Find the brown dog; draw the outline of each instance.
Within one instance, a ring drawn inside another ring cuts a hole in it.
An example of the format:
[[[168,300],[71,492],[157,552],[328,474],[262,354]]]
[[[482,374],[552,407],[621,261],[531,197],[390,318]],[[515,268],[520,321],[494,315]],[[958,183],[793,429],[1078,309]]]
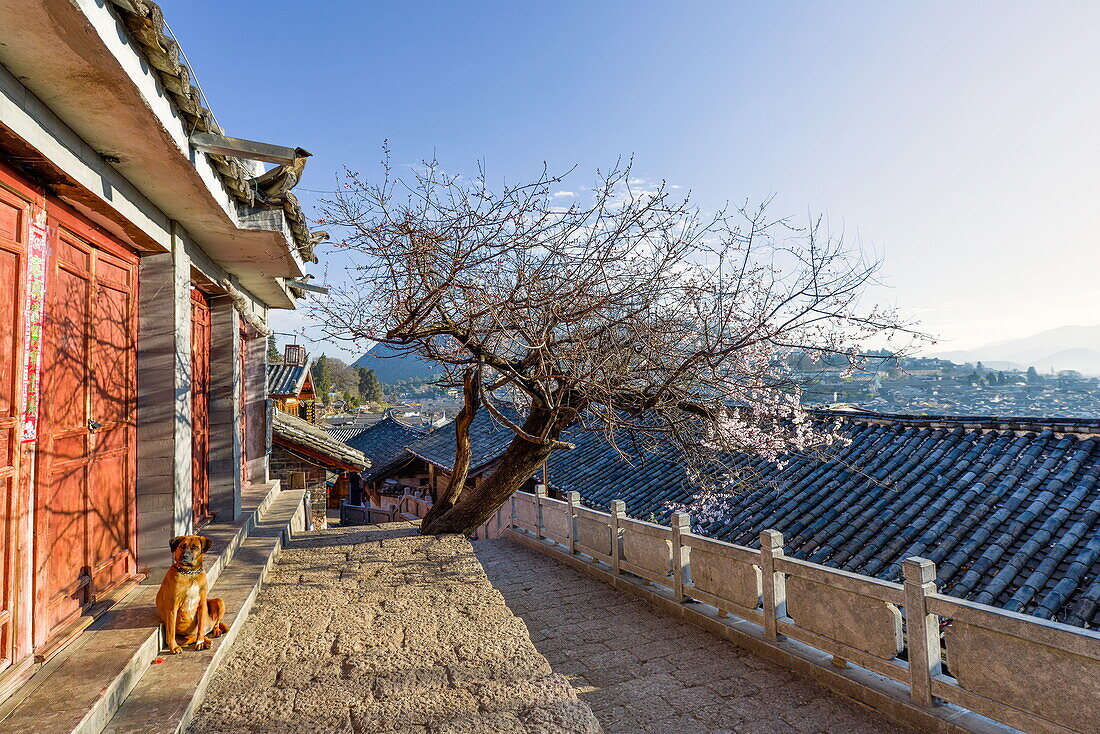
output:
[[[198,650],[210,649],[210,636],[215,638],[227,632],[227,626],[221,621],[225,611],[225,605],[220,598],[207,599],[208,585],[203,565],[203,555],[210,547],[211,539],[199,536],[190,535],[172,538],[170,542],[174,562],[164,578],[156,598],[156,604],[159,616],[165,627],[165,639],[169,650],[173,655],[182,652],[181,644],[195,643]]]

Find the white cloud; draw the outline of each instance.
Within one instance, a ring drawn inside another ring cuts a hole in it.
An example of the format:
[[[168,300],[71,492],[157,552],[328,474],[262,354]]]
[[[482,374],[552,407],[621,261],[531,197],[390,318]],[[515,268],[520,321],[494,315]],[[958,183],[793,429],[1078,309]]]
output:
[[[559,191],[552,194],[552,197],[556,199],[559,198],[570,198],[575,197],[575,193],[571,191]]]

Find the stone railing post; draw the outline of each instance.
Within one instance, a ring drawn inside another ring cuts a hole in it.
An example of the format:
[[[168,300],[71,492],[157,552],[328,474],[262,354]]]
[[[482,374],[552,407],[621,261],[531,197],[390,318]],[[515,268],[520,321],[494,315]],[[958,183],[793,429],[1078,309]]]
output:
[[[690,517],[687,513],[676,512],[671,515],[670,521],[672,533],[672,562],[674,598],[678,603],[685,600],[684,588],[685,574],[687,567],[689,550],[684,546],[682,541],[683,535],[690,532]]]
[[[547,494],[547,489],[545,484],[537,484],[535,487],[535,523],[536,539],[543,539],[543,519],[542,515],[543,509],[542,500],[546,498]]]
[[[575,512],[575,508],[581,505],[581,496],[579,492],[574,491],[568,493],[567,498],[568,504],[567,509],[568,513],[567,524],[568,543],[569,553],[573,556],[576,552],[576,540],[577,520]]]
[[[611,550],[613,571],[616,575],[621,573],[621,534],[622,530],[620,524],[621,520],[625,517],[625,502],[621,500],[613,500],[610,504],[611,526]]]
[[[763,530],[760,535],[761,553],[761,570],[763,590],[763,604],[764,630],[766,638],[773,641],[777,640],[777,618],[786,615],[785,575],[775,570],[775,559],[784,557],[782,533],[774,530]]]
[[[936,593],[936,566],[932,561],[918,557],[911,557],[903,561],[904,596],[906,609],[905,622],[911,697],[915,702],[930,706],[933,702],[931,685],[933,677],[941,673],[942,661],[939,634],[939,620],[937,615],[929,613],[926,596]]]
[[[509,521],[508,525],[509,531],[518,527],[516,520],[517,520],[516,505],[515,493],[509,498]]]

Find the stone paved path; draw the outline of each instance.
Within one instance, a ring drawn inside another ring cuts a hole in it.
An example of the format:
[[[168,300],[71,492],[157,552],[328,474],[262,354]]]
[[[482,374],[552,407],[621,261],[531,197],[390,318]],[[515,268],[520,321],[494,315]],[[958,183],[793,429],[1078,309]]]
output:
[[[558,673],[566,675],[609,733],[683,734],[728,732],[774,734],[799,732],[846,733],[913,732],[882,716],[695,627],[663,615],[644,602],[585,575],[553,559],[508,540],[486,540],[475,542],[475,552],[494,586],[502,593],[512,611],[524,620],[535,644]]]
[[[190,729],[193,734],[260,732],[364,734],[378,732],[421,734],[594,734],[601,730],[589,707],[580,701],[567,680],[554,672],[532,644],[524,624],[510,612],[500,594],[491,587],[468,542],[458,537],[422,538],[408,525],[325,530],[294,540],[282,554],[240,634],[214,678]]]

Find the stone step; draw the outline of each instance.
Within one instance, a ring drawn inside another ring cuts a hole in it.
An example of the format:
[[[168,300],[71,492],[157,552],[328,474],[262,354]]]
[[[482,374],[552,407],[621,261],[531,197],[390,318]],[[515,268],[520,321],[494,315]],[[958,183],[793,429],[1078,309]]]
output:
[[[179,656],[162,653],[162,663],[150,666],[102,732],[106,734],[167,734],[184,731],[203,698],[208,682],[245,622],[261,586],[288,536],[287,531],[293,517],[303,506],[304,490],[285,490],[250,535],[241,545],[234,561],[222,574],[214,591],[226,604],[227,614],[224,620],[230,630],[222,637],[214,640],[211,650],[197,651],[188,646]]]
[[[77,640],[43,664],[26,683],[0,706],[0,734],[31,732],[38,734],[99,734],[156,657],[162,645],[162,633],[155,609],[155,598],[160,579],[148,579],[146,583],[136,586],[108,611],[91,622]],[[267,485],[255,485],[243,498],[244,509],[237,523],[223,526],[213,525],[203,532],[214,540],[215,555],[208,564],[208,575],[215,584],[234,558],[247,563],[247,556],[240,555],[248,537],[275,521],[274,504],[295,497],[301,502],[301,492],[282,492],[278,481]]]

